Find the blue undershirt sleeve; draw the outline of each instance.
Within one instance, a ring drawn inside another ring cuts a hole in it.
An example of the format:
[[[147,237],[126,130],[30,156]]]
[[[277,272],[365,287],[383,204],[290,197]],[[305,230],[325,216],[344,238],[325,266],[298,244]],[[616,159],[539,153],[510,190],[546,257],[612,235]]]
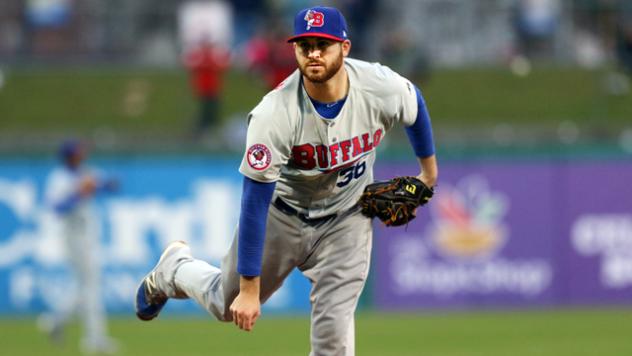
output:
[[[410,126],[405,128],[407,135],[417,157],[424,158],[431,156],[435,153],[435,149],[433,140],[432,129],[430,121],[430,117],[423,97],[419,89],[415,86],[416,94],[417,92],[418,113],[415,122]]]
[[[244,176],[238,235],[238,254],[237,271],[240,275],[253,277],[260,275],[265,237],[267,216],[270,204],[276,183],[261,183]]]
[[[81,198],[81,197],[78,193],[74,193],[65,198],[65,199],[54,204],[53,207],[56,213],[60,214],[64,214],[68,213],[75,208],[76,205],[80,202]]]

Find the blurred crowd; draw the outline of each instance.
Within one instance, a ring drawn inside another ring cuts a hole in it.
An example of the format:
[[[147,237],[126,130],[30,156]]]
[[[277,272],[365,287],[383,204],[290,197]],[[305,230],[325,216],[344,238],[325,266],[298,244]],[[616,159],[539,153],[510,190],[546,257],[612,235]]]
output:
[[[3,0],[0,4],[0,61],[7,62],[72,59],[74,63],[78,61],[100,62],[128,62],[173,65],[179,51],[190,45],[190,39],[200,40],[204,36],[243,54],[244,45],[255,36],[265,36],[262,32],[283,30],[288,32],[294,14],[302,8],[322,3],[322,1],[299,0],[166,0],[158,2],[146,0]],[[346,13],[357,39],[357,49],[361,47],[360,38],[371,21],[378,0],[339,0],[324,2],[339,8]],[[191,32],[197,32],[192,38]]]
[[[0,4],[0,63],[49,62],[129,63],[172,66],[179,63],[181,53],[194,43],[209,40],[230,50],[232,60],[243,64],[252,59],[259,72],[267,67],[260,51],[265,53],[264,45],[284,36],[290,28],[293,14],[305,7],[322,4],[337,6],[347,15],[355,56],[390,62],[406,71],[422,72],[430,62],[445,65],[466,65],[474,63],[502,63],[508,55],[576,62],[581,65],[593,66],[617,59],[629,71],[632,12],[632,2],[624,0],[404,0],[395,2],[382,0],[333,0],[327,1],[293,0],[165,0],[158,2],[147,0],[3,0]],[[276,74],[264,74],[266,82]],[[268,53],[276,54],[276,48]]]
[[[632,0],[336,0],[324,1],[302,0],[147,0],[2,0],[0,4],[0,66],[103,64],[185,68],[189,72],[192,93],[198,99],[199,107],[192,135],[198,136],[217,122],[221,106],[220,100],[225,74],[230,68],[252,73],[267,88],[273,88],[295,69],[293,50],[285,41],[292,26],[293,15],[300,9],[314,5],[335,5],[346,14],[353,46],[352,56],[386,64],[417,83],[428,80],[433,66],[454,67],[485,65],[509,66],[516,75],[528,75],[534,63],[560,63],[592,68],[611,68],[614,87],[629,92],[629,77],[632,73]]]
[[[559,0],[521,0],[516,2],[513,8],[512,18],[516,36],[517,50],[531,58],[550,53],[556,37],[562,29],[562,22],[571,21],[575,34],[575,39],[580,45],[585,44],[586,48],[591,46],[586,43],[592,42],[592,46],[607,50],[612,49],[618,49],[620,45],[629,40],[629,28],[632,24],[632,5],[629,1],[611,0],[576,0],[571,2]],[[569,18],[564,18],[565,12]]]

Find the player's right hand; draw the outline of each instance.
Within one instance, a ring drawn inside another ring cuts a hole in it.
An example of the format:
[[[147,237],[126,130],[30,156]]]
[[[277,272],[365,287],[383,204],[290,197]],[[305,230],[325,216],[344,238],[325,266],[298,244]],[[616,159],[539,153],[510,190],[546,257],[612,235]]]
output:
[[[233,302],[230,307],[230,311],[232,314],[234,323],[241,329],[247,331],[251,331],[253,328],[256,321],[261,313],[261,308],[259,292],[259,277],[250,278],[242,276],[240,280],[240,292]]]

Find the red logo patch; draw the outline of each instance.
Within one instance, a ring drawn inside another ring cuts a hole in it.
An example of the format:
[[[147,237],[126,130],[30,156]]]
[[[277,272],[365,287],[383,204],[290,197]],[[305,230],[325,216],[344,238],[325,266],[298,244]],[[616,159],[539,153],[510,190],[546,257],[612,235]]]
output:
[[[247,154],[247,159],[249,164],[253,169],[258,170],[264,170],[270,165],[272,156],[270,151],[265,145],[261,144],[255,144],[248,149]]]
[[[313,10],[308,10],[304,18],[304,19],[307,23],[306,30],[310,30],[311,27],[322,27],[324,24],[324,15],[322,12],[318,12]]]

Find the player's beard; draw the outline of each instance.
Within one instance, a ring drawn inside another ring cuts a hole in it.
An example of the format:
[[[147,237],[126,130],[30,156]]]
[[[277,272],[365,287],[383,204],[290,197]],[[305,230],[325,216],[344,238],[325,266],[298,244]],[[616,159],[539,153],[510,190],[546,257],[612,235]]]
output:
[[[341,49],[339,54],[336,59],[333,60],[329,66],[324,62],[320,61],[317,63],[323,66],[324,70],[320,70],[317,72],[310,70],[309,65],[311,63],[315,63],[312,61],[307,61],[301,66],[299,68],[303,76],[311,82],[314,83],[325,83],[330,79],[339,71],[342,66],[344,62],[344,57]]]

